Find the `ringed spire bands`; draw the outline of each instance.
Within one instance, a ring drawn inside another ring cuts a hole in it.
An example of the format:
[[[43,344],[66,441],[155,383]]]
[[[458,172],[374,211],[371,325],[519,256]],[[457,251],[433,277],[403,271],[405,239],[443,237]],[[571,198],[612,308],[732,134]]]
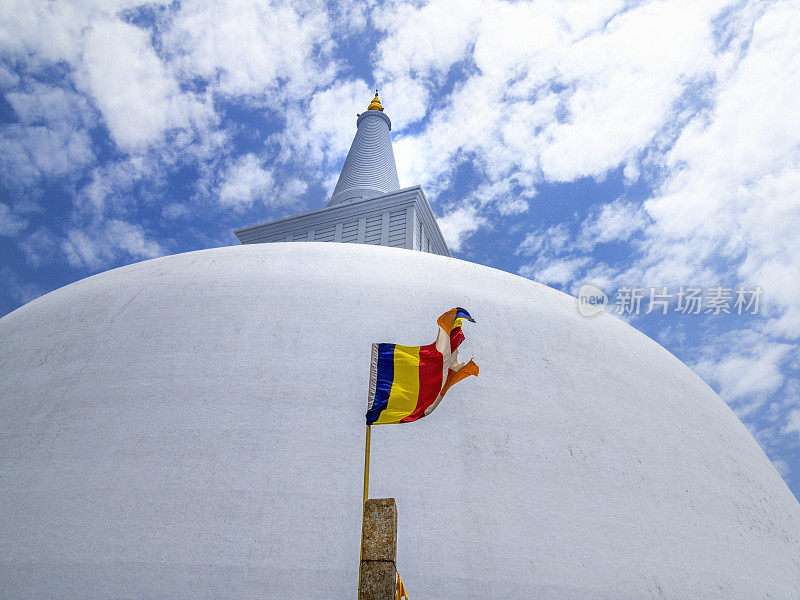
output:
[[[375,95],[366,112],[359,115],[357,121],[357,130],[335,188],[332,197],[327,206],[332,206],[353,201],[378,197],[400,189],[395,160],[390,137],[391,123],[389,117],[385,114],[376,89]]]

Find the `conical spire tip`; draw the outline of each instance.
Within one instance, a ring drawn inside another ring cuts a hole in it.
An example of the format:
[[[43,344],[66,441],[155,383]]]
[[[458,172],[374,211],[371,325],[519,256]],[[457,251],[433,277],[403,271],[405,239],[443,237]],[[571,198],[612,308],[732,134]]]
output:
[[[377,110],[382,112],[383,110],[380,100],[378,96],[378,89],[375,90],[375,95],[368,107],[368,110]]]

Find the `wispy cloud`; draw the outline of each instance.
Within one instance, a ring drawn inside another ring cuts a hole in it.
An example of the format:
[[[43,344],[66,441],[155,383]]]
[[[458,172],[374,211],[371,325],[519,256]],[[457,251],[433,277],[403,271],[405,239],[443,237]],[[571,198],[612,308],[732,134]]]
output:
[[[453,251],[461,251],[464,238],[485,224],[485,220],[479,213],[477,208],[473,206],[463,206],[451,211],[437,221],[447,243]]]
[[[251,206],[255,200],[264,198],[274,185],[274,178],[271,172],[263,167],[258,159],[252,154],[245,154],[231,164],[218,188],[217,196],[221,205],[240,211]]]
[[[66,239],[62,243],[62,248],[70,264],[75,267],[86,266],[90,268],[96,268],[115,260],[121,260],[125,261],[146,259],[155,257],[165,254],[164,250],[158,242],[148,238],[143,228],[138,225],[118,220],[110,220],[103,223],[101,227],[95,227],[91,229],[72,229],[68,231]]]

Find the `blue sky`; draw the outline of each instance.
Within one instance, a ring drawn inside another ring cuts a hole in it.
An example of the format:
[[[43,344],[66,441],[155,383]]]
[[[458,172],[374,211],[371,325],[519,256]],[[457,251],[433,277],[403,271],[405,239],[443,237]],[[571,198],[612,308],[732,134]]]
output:
[[[273,3],[260,1],[140,3],[123,1],[37,2],[6,0],[0,10],[0,315],[38,296],[93,273],[161,255],[236,243],[232,229],[325,206],[354,133],[356,113],[364,110],[376,85],[390,118],[401,186],[422,184],[455,256],[526,276],[573,294],[586,281],[607,292],[612,305],[620,288],[634,288],[648,291],[665,287],[673,297],[667,313],[622,315],[697,371],[744,421],[793,490],[800,497],[800,241],[800,110],[800,7],[791,2],[657,1],[508,2],[496,1]],[[673,294],[689,288],[762,289],[758,314],[680,314]]]

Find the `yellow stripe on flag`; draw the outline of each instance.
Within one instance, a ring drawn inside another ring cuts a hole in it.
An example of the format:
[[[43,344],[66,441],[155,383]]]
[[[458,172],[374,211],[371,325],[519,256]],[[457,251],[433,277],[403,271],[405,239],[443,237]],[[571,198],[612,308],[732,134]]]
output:
[[[399,345],[395,345],[394,356],[394,377],[386,408],[381,414],[375,424],[395,423],[411,414],[416,408],[418,400],[420,381],[419,383],[420,346],[411,347]]]

